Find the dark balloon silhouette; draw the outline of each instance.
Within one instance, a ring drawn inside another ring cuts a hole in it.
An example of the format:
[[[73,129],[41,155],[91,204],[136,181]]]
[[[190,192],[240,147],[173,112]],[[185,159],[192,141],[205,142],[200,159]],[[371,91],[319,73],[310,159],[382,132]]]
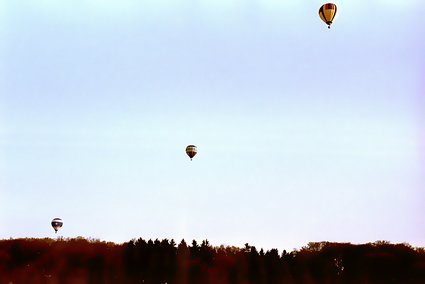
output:
[[[192,159],[197,153],[197,147],[194,145],[188,145],[186,148],[186,154],[190,157],[191,161]]]
[[[51,224],[55,231],[56,234],[58,230],[63,226],[63,222],[61,218],[54,218],[51,222]]]

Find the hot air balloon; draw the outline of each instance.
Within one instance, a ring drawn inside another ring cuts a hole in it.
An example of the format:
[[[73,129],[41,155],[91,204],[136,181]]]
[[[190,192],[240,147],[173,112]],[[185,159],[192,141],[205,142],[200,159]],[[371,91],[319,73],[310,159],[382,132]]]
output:
[[[197,147],[194,145],[188,145],[186,148],[186,154],[190,157],[191,161],[192,159],[197,153]]]
[[[319,15],[323,22],[325,22],[328,26],[329,29],[335,16],[337,11],[337,7],[335,4],[331,3],[327,3],[327,4],[322,5],[319,10]]]
[[[62,219],[58,218],[54,218],[51,223],[51,224],[55,231],[56,234],[58,230],[58,229],[62,227],[63,223]]]

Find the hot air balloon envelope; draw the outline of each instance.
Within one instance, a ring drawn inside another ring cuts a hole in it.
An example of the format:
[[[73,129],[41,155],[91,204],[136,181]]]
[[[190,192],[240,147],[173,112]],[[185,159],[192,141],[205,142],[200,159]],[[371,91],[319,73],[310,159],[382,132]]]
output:
[[[58,229],[62,227],[63,223],[62,219],[60,218],[54,218],[51,223],[51,224],[55,231],[56,234],[58,230]]]
[[[329,29],[337,12],[337,7],[335,4],[331,3],[327,3],[327,4],[322,5],[319,10],[319,15],[323,22],[325,22],[328,26]]]
[[[190,157],[191,161],[192,159],[197,153],[197,147],[194,145],[188,145],[186,148],[186,154]]]

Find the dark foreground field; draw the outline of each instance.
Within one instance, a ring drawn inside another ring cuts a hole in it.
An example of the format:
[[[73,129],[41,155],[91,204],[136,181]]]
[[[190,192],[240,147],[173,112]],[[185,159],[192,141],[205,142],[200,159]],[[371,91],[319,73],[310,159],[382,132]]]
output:
[[[328,242],[310,243],[300,250],[289,252],[284,251],[280,254],[274,249],[267,251],[259,250],[247,244],[243,248],[231,247],[213,247],[206,240],[199,244],[195,241],[187,245],[183,239],[178,245],[172,240],[135,240],[122,244],[116,244],[81,238],[74,239],[13,239],[0,241],[0,283],[56,283],[60,284],[73,283],[197,283],[202,284],[241,283],[394,283],[425,283],[425,248],[414,248],[407,244],[392,244],[382,241],[360,245],[355,245],[348,243],[332,243]]]

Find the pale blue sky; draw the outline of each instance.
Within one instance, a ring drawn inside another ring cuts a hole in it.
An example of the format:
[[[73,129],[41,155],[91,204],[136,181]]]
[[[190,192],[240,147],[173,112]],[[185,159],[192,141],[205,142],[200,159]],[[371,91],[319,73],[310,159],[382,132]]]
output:
[[[425,246],[425,132],[424,128],[425,2],[412,0],[338,1],[338,14],[330,31],[316,13],[323,2],[302,0],[268,0],[246,1],[238,0],[52,1],[0,1],[0,238],[55,236],[49,222],[56,216],[65,220],[61,234],[66,237],[83,236],[118,242],[128,241],[132,238],[207,239],[214,245],[226,244],[241,246],[247,242],[258,247],[288,249],[298,248],[312,241],[331,241],[360,243],[382,240]],[[199,153],[191,163],[183,151],[188,144],[197,144]]]

